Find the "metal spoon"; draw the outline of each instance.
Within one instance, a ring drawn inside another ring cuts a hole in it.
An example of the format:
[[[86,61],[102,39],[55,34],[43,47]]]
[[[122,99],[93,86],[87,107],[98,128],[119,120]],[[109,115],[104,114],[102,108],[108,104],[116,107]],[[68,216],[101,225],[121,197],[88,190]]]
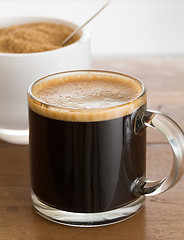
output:
[[[81,26],[77,28],[63,41],[61,45],[63,47],[74,35],[86,25],[94,18],[108,5],[111,0],[108,0],[103,6],[102,8],[101,8],[89,19]]]

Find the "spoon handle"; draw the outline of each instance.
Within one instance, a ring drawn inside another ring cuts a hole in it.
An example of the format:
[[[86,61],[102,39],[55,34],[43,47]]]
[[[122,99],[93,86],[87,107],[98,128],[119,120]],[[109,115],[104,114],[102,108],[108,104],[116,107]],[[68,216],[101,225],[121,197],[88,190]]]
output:
[[[86,25],[94,18],[108,5],[111,0],[109,0],[101,7],[103,8],[101,8],[89,19],[82,25],[74,30],[62,43],[61,46],[63,47],[74,35]]]

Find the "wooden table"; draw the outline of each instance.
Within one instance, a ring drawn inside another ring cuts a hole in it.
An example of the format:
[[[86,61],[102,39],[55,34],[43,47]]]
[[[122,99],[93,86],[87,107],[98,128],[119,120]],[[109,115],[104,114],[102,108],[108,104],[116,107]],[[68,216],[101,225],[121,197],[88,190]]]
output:
[[[95,239],[99,240],[103,239],[110,240],[139,240],[143,239],[150,240],[166,240],[184,240],[184,178],[172,189],[160,195],[153,197],[147,197],[145,206],[138,214],[126,221],[116,224],[99,228],[81,228],[69,227],[53,223],[41,217],[33,211],[31,205],[29,179],[29,167],[28,146],[13,145],[0,141],[0,240],[62,240],[60,239],[69,240],[91,240]],[[103,58],[98,58],[93,60],[93,69],[105,69],[127,73],[138,77],[145,83],[148,89],[148,106],[153,109],[157,109],[166,113],[175,119],[181,126],[184,130],[184,58],[174,57],[143,57],[125,58],[119,57]],[[158,179],[164,177],[170,169],[172,160],[172,153],[170,148],[164,138],[154,131],[148,131],[147,164],[147,176],[151,179]]]

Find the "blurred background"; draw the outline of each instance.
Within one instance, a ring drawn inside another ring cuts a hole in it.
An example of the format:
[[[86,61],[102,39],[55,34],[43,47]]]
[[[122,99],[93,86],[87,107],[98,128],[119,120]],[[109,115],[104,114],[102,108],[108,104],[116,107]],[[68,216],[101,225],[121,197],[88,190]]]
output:
[[[92,38],[92,53],[94,56],[109,55],[132,55],[184,55],[184,0],[111,0],[111,2],[103,12],[99,15],[87,26],[90,30]],[[75,22],[79,25],[83,23],[90,17],[104,4],[105,0],[49,0],[26,0],[22,1],[14,0],[0,0],[0,18],[12,16],[46,16],[59,18],[69,20]]]

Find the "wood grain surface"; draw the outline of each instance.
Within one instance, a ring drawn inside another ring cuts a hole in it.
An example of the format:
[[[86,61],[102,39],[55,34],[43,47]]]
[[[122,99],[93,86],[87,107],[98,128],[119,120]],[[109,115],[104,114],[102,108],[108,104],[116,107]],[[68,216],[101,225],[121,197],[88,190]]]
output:
[[[171,240],[184,240],[184,178],[174,187],[168,191],[157,196],[146,198],[145,207],[137,214],[133,217],[123,222],[99,228],[80,228],[63,226],[46,220],[35,213],[31,206],[29,178],[29,167],[28,146],[14,145],[0,141],[0,240],[80,240],[142,240]],[[148,104],[149,108],[158,110],[164,112],[176,120],[184,130],[184,58],[172,57],[140,57],[128,58],[116,57],[102,58],[99,57],[93,60],[93,69],[103,69],[127,73],[135,76],[140,79],[146,84],[148,91]],[[148,135],[147,158],[147,177],[151,179],[156,179],[163,178],[168,172],[172,163],[172,151],[164,138],[154,131],[149,130]]]

